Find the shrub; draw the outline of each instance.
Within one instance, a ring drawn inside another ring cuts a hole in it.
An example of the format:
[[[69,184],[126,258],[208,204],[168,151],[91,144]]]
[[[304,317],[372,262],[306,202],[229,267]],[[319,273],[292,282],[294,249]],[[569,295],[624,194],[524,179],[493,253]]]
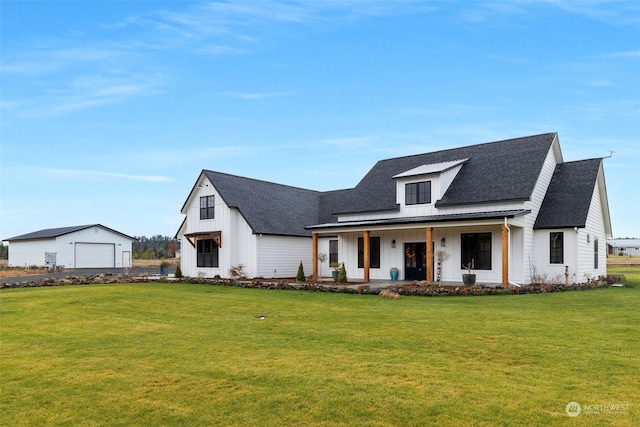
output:
[[[230,267],[229,272],[229,274],[233,277],[242,278],[246,277],[246,274],[244,270],[245,266],[242,264],[238,264]]]
[[[178,263],[175,270],[174,276],[177,278],[182,278],[183,276],[182,271],[181,273],[180,263]]]
[[[338,276],[338,282],[343,282],[341,283],[347,282],[348,278],[347,277],[346,269],[344,263],[342,263]]]
[[[296,277],[297,282],[298,281],[304,281],[306,276],[305,277],[303,265],[302,260],[299,265]]]

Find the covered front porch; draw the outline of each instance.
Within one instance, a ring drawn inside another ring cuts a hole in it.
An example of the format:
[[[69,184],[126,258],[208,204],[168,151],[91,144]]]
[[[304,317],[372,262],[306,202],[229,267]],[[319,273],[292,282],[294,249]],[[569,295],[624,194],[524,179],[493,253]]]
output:
[[[329,246],[328,242],[332,240],[337,248],[337,262],[345,264],[348,278],[366,283],[380,284],[391,280],[390,269],[398,269],[398,281],[419,282],[428,285],[440,283],[450,285],[462,285],[462,275],[468,271],[464,266],[468,266],[477,278],[477,283],[490,286],[515,284],[512,277],[522,277],[522,262],[513,263],[514,253],[521,261],[523,232],[520,224],[507,216],[470,221],[418,223],[376,222],[342,223],[312,227],[312,261],[314,278],[318,278],[320,274],[318,256]]]

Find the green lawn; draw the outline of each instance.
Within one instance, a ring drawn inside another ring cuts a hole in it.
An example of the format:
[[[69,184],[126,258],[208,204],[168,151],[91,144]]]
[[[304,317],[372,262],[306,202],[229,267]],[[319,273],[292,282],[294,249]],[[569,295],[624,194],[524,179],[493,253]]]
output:
[[[135,425],[310,426],[318,425],[371,426],[473,425],[640,425],[640,277],[627,276],[632,287],[552,294],[466,297],[403,297],[394,301],[370,295],[332,294],[301,291],[272,291],[186,284],[96,285],[2,290],[0,294],[0,425],[131,426]],[[581,404],[584,412],[574,419],[566,414],[565,406],[573,400]],[[625,405],[613,414],[595,405]]]

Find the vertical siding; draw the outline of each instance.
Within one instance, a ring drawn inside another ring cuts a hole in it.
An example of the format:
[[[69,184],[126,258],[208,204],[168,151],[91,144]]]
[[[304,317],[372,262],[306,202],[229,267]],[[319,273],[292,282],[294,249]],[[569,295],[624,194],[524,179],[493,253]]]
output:
[[[184,276],[197,277],[201,275],[208,277],[213,277],[217,275],[228,277],[228,269],[231,264],[231,250],[232,246],[231,235],[231,212],[211,183],[206,178],[202,181],[208,185],[196,189],[182,212],[186,214],[186,220],[182,232],[184,233],[181,237],[181,269]],[[219,251],[219,268],[197,268],[197,250],[182,236],[186,233],[221,231],[222,235],[222,247]],[[200,220],[200,197],[215,195],[215,208],[214,219]]]
[[[56,253],[56,265],[67,268],[75,268],[75,243],[106,243],[115,245],[115,268],[122,268],[122,253],[125,251],[132,252],[132,241],[125,237],[99,227],[92,227],[87,229],[68,234],[51,239],[44,239],[28,241],[17,241],[9,243],[9,265],[20,267],[35,265],[40,266],[45,266],[45,252],[52,252]]]
[[[17,241],[9,242],[9,256],[8,265],[14,267],[45,266],[45,252],[56,252],[56,246],[55,239],[42,239],[44,240],[28,241]]]
[[[603,212],[602,199],[598,184],[596,182],[590,206],[585,229],[580,231],[580,247],[581,251],[580,262],[580,267],[585,278],[593,278],[606,275],[606,230]],[[594,247],[596,238],[598,241],[598,268],[594,269]]]
[[[228,277],[228,269],[232,266],[240,264],[244,265],[246,273],[248,277],[254,277],[259,276],[257,266],[257,239],[260,237],[255,235],[244,218],[238,210],[234,208],[229,210],[229,230],[226,241],[223,239],[223,244],[220,261],[220,267],[224,270],[220,275],[223,277]]]
[[[538,275],[545,277],[548,281],[564,283],[565,279],[565,267],[568,267],[569,282],[581,282],[581,272],[578,261],[577,242],[579,236],[572,227],[563,229],[545,230],[536,230],[534,234],[535,249],[534,254],[535,262],[529,268],[534,268]],[[550,264],[550,232],[563,232],[563,256],[563,264]]]
[[[541,258],[539,252],[535,250],[538,245],[536,244],[537,238],[533,230],[533,226],[535,222],[554,172],[556,166],[561,159],[556,157],[556,150],[559,150],[557,136],[553,142],[548,153],[532,194],[531,200],[525,203],[525,208],[531,210],[531,214],[525,216],[525,223],[523,229],[523,254],[522,261],[523,265],[519,266],[524,273],[523,281],[528,284],[531,280],[530,273],[534,265],[539,270],[540,266],[544,264],[544,257]],[[548,258],[546,262],[548,265]]]

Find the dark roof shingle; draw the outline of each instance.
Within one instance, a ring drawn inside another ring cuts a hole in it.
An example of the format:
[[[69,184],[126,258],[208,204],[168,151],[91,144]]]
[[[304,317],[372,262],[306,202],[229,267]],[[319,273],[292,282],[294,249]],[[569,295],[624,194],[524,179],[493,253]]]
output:
[[[396,198],[396,181],[391,177],[420,166],[464,159],[468,159],[442,198],[436,202],[436,207],[489,203],[529,199],[550,148],[556,137],[556,133],[543,134],[476,145],[410,156],[381,160],[376,164],[348,195],[348,200],[337,206],[333,213],[349,213],[383,211],[397,209]]]
[[[499,202],[530,199],[548,152],[557,137],[556,132],[537,135],[379,161],[354,188],[324,192],[309,190],[207,170],[203,171],[228,206],[239,210],[255,233],[298,236],[311,236],[308,226],[337,222],[337,214],[397,210],[396,197],[396,181],[394,176],[421,166],[466,159],[457,175],[442,198],[435,203],[438,207]]]
[[[289,235],[294,236],[310,236],[311,232],[304,229],[307,225],[316,223],[318,219],[320,192],[237,176],[213,171],[205,170],[204,173],[217,190],[227,206],[238,209],[252,229],[255,234]]]
[[[562,163],[557,165],[534,225],[534,229],[551,229],[560,228],[585,227],[588,214],[602,159],[592,159]]]
[[[133,238],[117,231],[101,225],[102,224],[89,224],[91,225],[86,225],[63,227],[57,228],[45,229],[34,232],[21,235],[3,240],[10,241],[26,240],[49,239],[94,227],[99,227],[133,240],[136,240]]]

